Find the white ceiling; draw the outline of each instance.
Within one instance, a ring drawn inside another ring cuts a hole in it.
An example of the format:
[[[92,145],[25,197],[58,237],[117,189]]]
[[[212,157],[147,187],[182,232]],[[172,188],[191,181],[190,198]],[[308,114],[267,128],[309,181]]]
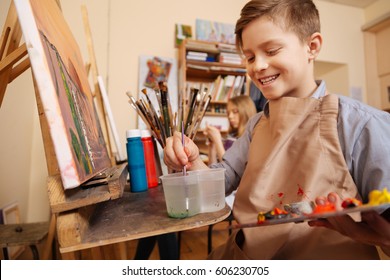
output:
[[[322,1],[331,2],[346,5],[361,8],[365,8],[370,5],[377,1],[378,0],[320,0]]]

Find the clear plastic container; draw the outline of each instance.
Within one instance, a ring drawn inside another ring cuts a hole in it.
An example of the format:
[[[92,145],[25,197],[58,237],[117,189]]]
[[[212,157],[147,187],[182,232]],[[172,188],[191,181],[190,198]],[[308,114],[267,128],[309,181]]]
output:
[[[187,175],[185,176],[181,173],[176,173],[160,176],[162,182],[168,215],[169,217],[176,218],[183,218],[192,216],[200,213],[200,194],[198,182],[198,178],[197,174],[191,174],[187,172]]]
[[[200,193],[200,210],[202,213],[209,212],[214,212],[223,209],[225,206],[225,168],[213,168],[211,169],[207,169],[187,172],[190,174],[195,174],[198,176],[198,180]]]

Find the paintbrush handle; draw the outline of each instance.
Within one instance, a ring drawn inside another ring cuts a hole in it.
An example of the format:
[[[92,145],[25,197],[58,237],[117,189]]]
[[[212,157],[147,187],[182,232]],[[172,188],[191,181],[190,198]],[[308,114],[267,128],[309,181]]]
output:
[[[185,149],[185,145],[184,136],[185,138],[184,133],[184,123],[182,123],[182,136],[181,134],[182,139],[182,143],[183,149]],[[184,164],[183,169],[183,176],[186,176],[187,174],[186,170],[186,166]]]
[[[170,120],[169,116],[168,107],[164,105],[163,106],[163,117],[164,121],[165,133],[167,137],[171,136],[170,129]]]
[[[191,90],[192,94],[190,106],[189,111],[186,122],[185,126],[184,133],[187,133],[188,126],[191,125],[194,112],[194,105],[195,105],[198,92],[198,89],[192,88]]]
[[[208,95],[208,96],[206,100],[202,111],[200,116],[197,120],[197,123],[194,129],[191,133],[191,137],[189,137],[193,140],[195,137],[200,125],[203,118],[206,112],[208,106],[211,100],[211,95]]]

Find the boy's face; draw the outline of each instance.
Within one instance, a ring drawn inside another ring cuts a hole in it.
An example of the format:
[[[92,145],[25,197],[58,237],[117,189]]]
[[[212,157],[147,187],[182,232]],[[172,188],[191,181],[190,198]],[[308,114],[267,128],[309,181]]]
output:
[[[310,48],[309,44],[304,44],[294,32],[284,30],[266,17],[261,17],[251,22],[242,32],[242,48],[246,59],[247,67],[247,72],[255,84],[261,91],[266,98],[270,100],[279,98],[284,96],[297,97],[308,97],[313,93],[316,87],[313,71],[313,61],[310,57]]]

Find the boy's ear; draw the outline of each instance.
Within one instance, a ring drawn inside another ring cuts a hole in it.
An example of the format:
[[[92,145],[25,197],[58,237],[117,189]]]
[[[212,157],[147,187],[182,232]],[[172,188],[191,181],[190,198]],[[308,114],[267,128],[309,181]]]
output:
[[[308,42],[308,46],[309,58],[310,60],[314,60],[318,55],[320,52],[322,45],[322,36],[319,32],[315,32],[309,37]]]

